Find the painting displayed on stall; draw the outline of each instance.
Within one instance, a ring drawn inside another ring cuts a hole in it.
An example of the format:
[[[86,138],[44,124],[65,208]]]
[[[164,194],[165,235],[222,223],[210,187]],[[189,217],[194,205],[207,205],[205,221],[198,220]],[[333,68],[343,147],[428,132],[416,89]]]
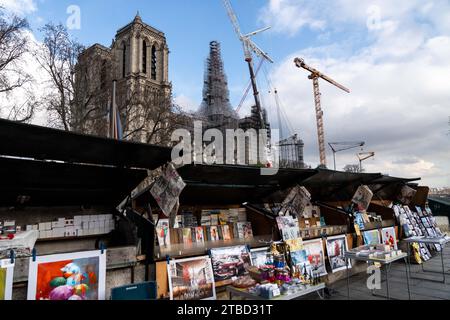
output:
[[[311,264],[310,263],[308,259],[306,251],[303,249],[295,251],[291,251],[290,253],[291,261],[292,265],[296,267],[302,274],[310,275],[312,270]]]
[[[215,281],[221,281],[231,279],[231,278],[243,275],[247,273],[247,267],[251,265],[250,253],[247,246],[241,245],[242,246],[237,246],[221,248],[214,248],[210,250]]]
[[[322,239],[314,239],[316,240],[305,241],[303,244],[306,252],[307,258],[311,266],[313,273],[320,276],[324,276],[327,275],[327,272],[325,264],[325,259],[323,243]]]
[[[34,262],[30,257],[28,289],[28,300],[105,300],[106,254],[106,250],[102,253],[99,249],[98,251],[92,251],[41,256],[36,257]]]
[[[216,300],[215,284],[211,260],[207,255],[202,257],[191,258],[176,260],[171,260],[168,266],[169,288],[171,300]]]
[[[363,232],[363,236],[365,245],[374,245],[381,244],[380,235],[378,230],[376,229],[374,230],[372,230]]]
[[[13,276],[14,268],[14,264],[13,262],[12,264],[10,259],[3,259],[5,260],[0,260],[0,301],[3,300],[11,300],[12,298]]]
[[[160,247],[166,247],[171,244],[170,243],[170,236],[169,219],[159,219],[157,226],[155,229],[157,233],[158,241]]]
[[[381,231],[383,244],[388,245],[393,249],[395,250],[399,250],[398,249],[396,238],[395,229],[394,227],[386,227],[388,228],[383,228]]]
[[[274,263],[273,262],[273,254],[270,253],[269,247],[263,247],[265,248],[260,248],[252,249],[251,252],[251,262],[253,266],[260,267]]]
[[[346,269],[345,258],[344,254],[348,249],[347,239],[345,235],[338,235],[340,236],[328,237],[326,240],[326,245],[328,257],[330,264],[332,272],[334,273],[338,271]],[[348,267],[351,268],[351,263],[348,259]]]
[[[292,239],[300,238],[300,233],[298,221],[291,216],[278,216],[276,219],[278,227],[279,230],[284,241]]]

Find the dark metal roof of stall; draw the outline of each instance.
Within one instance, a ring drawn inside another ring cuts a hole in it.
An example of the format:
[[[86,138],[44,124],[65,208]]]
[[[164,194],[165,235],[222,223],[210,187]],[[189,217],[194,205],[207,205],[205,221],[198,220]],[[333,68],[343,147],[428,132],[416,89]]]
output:
[[[130,142],[120,141],[70,132],[44,127],[19,123],[7,120],[0,119],[0,155],[30,158],[42,160],[58,160],[67,162],[109,165],[123,167],[133,167],[150,169],[154,169],[169,161],[170,161],[171,152],[170,148]]]
[[[268,176],[261,175],[260,168],[247,166],[217,165],[187,165],[177,169],[180,175],[186,183],[186,187],[180,195],[180,203],[187,205],[194,205],[198,204],[213,205],[240,204],[246,202],[255,202],[260,203],[262,199],[269,197],[278,192],[286,189],[316,174],[316,170],[307,169],[303,170],[295,169],[279,169],[276,175]],[[141,201],[152,201],[148,192],[142,192],[138,199]]]
[[[13,206],[18,204],[18,196],[30,196],[30,201],[26,202],[24,206],[93,205],[108,205],[115,206],[128,195],[131,190],[147,176],[147,170],[129,169],[90,165],[84,165],[52,162],[20,159],[0,158],[0,174],[1,178],[0,189],[0,206]]]
[[[302,185],[308,189],[311,194],[313,201],[347,201],[351,199],[359,186],[370,184],[371,181],[382,177],[382,173],[351,173],[336,171],[325,169],[318,169],[319,173],[304,181]]]
[[[374,199],[379,200],[396,200],[400,192],[402,186],[408,184],[409,186],[411,182],[421,180],[420,178],[412,178],[410,179],[406,178],[402,178],[387,176],[382,177],[374,180],[370,183],[369,187],[374,193]]]

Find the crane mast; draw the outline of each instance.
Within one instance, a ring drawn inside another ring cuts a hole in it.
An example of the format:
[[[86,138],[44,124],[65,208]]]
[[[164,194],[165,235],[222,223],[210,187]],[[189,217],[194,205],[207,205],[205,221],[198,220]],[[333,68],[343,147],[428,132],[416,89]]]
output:
[[[320,158],[320,166],[326,168],[326,158],[325,141],[325,137],[323,117],[323,113],[321,105],[321,95],[319,85],[319,77],[348,93],[350,93],[350,90],[319,71],[307,65],[304,60],[299,58],[295,58],[294,62],[298,68],[302,68],[310,72],[309,79],[313,81],[313,90],[315,106],[318,137],[319,148]]]
[[[258,56],[262,57],[273,64],[273,60],[252,41],[250,37],[267,30],[271,27],[268,27],[243,35],[240,28],[237,17],[233,9],[229,0],[223,0],[224,5],[231,22],[237,35],[243,46],[245,59],[248,65],[250,76],[251,84],[253,91],[256,109],[258,113],[260,120],[261,126],[265,126],[262,110],[258,89],[256,81],[256,76],[253,64],[252,53],[253,52]]]

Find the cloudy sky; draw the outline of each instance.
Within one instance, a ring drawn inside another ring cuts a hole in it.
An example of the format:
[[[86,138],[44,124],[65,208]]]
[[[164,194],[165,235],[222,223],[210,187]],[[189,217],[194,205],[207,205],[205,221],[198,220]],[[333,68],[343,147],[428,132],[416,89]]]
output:
[[[276,62],[265,66],[268,78],[261,73],[258,80],[263,94],[263,101],[271,116],[273,126],[278,127],[274,98],[269,92],[273,85],[278,89],[282,107],[293,129],[305,141],[305,160],[314,168],[319,161],[312,86],[305,71],[296,68],[293,63],[294,57],[303,57],[305,61],[351,89],[350,95],[323,81],[321,85],[326,141],[366,141],[365,151],[376,151],[376,158],[364,162],[365,170],[404,177],[422,177],[422,184],[437,187],[450,186],[450,137],[449,133],[450,97],[450,2],[446,0],[374,0],[368,1],[354,0],[314,1],[292,0],[231,0],[245,33],[266,26],[273,28],[254,39]],[[204,62],[208,52],[208,41],[217,40],[222,43],[225,67],[228,77],[232,102],[236,107],[249,80],[241,49],[220,0],[140,0],[119,1],[93,0],[0,0],[8,10],[27,17],[32,27],[32,37],[38,42],[41,38],[38,28],[48,21],[65,23],[69,15],[66,11],[71,4],[79,6],[81,14],[81,29],[70,31],[82,44],[89,45],[97,42],[109,46],[117,29],[132,20],[138,9],[144,21],[165,32],[170,50],[170,76],[177,101],[187,110],[194,110],[200,105]],[[356,149],[338,154],[337,163],[338,169],[357,162]],[[251,103],[248,99],[240,115],[245,116]],[[45,123],[45,117],[41,115],[35,119],[35,123]],[[332,154],[328,149],[328,164],[332,167]]]

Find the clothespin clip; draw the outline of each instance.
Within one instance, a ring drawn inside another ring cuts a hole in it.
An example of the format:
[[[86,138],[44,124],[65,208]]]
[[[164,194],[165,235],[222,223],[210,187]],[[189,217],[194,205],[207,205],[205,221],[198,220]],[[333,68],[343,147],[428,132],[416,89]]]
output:
[[[36,260],[36,248],[33,248],[32,253],[32,261],[35,262]]]
[[[15,254],[14,250],[10,250],[10,260],[11,264],[14,264],[15,258]]]
[[[211,249],[208,249],[207,252],[208,256],[211,258],[212,258]]]
[[[166,255],[166,259],[168,266],[170,263],[170,256],[168,255]]]
[[[251,248],[249,244],[246,244],[246,245],[248,252],[251,252]]]
[[[106,248],[103,242],[100,242],[100,246],[101,254],[104,254],[104,251]]]

